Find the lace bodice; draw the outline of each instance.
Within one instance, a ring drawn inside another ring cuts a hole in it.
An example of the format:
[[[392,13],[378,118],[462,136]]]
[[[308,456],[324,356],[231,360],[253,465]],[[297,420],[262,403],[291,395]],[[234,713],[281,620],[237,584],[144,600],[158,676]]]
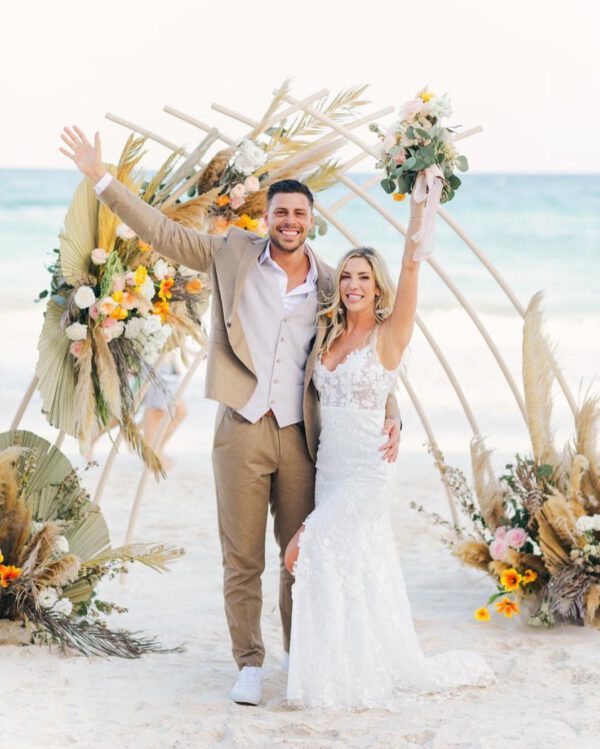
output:
[[[368,344],[364,347],[353,350],[332,372],[324,365],[320,355],[315,365],[313,376],[313,381],[319,393],[321,406],[341,407],[371,410],[384,410],[388,396],[397,377],[401,364],[393,370],[388,370],[382,365],[376,348],[377,342],[378,326],[376,326]]]

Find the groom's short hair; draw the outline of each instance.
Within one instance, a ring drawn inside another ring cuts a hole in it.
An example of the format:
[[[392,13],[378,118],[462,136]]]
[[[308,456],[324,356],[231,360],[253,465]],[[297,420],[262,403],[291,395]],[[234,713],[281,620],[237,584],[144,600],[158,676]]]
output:
[[[303,183],[297,180],[291,179],[286,179],[272,183],[269,188],[267,195],[267,204],[269,204],[274,196],[279,193],[300,193],[306,196],[312,209],[314,202],[313,194],[309,188]]]

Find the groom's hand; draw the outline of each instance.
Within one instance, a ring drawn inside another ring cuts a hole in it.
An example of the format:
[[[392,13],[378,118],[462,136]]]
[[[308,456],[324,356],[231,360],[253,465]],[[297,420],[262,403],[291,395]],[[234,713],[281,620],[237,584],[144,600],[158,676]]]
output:
[[[62,148],[59,149],[62,153],[73,161],[81,172],[95,184],[106,174],[106,170],[102,161],[101,151],[100,134],[96,132],[93,146],[88,140],[84,133],[76,126],[73,126],[73,130],[65,126],[61,135],[62,139],[68,147],[68,149]]]
[[[383,433],[388,435],[388,441],[378,449],[383,453],[382,458],[391,463],[396,461],[398,456],[401,433],[399,419],[395,417],[387,417],[384,423]]]

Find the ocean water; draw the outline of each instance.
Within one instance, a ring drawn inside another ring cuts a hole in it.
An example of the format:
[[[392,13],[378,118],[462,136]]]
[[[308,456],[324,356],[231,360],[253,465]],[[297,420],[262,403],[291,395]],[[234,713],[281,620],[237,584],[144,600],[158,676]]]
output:
[[[493,175],[467,174],[456,198],[444,207],[494,264],[524,303],[538,290],[546,291],[545,305],[551,315],[594,315],[600,312],[600,302],[597,289],[600,278],[600,175]],[[73,191],[80,178],[76,171],[32,170],[0,170],[0,250],[4,275],[12,280],[3,293],[4,304],[20,307],[30,305],[38,292],[48,284],[47,264],[53,261],[52,249],[58,246],[58,234]],[[464,293],[481,311],[501,312],[511,307],[487,271],[450,227],[438,218],[435,258]],[[335,214],[359,241],[381,249],[395,276],[402,254],[402,236],[374,210],[356,198]],[[452,308],[455,304],[454,297],[432,271],[421,275],[421,308]],[[349,241],[331,226],[326,236],[317,238],[312,246],[332,265],[349,246]],[[376,184],[369,192],[405,225],[408,215],[408,205],[391,201]],[[318,195],[318,200],[327,208],[348,191],[340,185]],[[370,175],[353,174],[352,178],[360,184]]]
[[[444,207],[491,261],[525,306],[535,292],[543,290],[546,328],[556,347],[558,359],[576,399],[598,374],[600,360],[600,175],[521,175],[467,174],[455,199]],[[35,345],[43,309],[33,301],[50,280],[45,266],[54,260],[60,227],[79,176],[75,171],[0,170],[0,252],[4,280],[0,318],[2,340],[15,339],[11,354],[2,364],[3,402],[9,412],[24,390],[35,365]],[[508,450],[526,447],[526,431],[508,382],[477,328],[430,266],[424,265],[420,279],[419,313],[456,375],[475,414],[482,434],[492,436],[492,444]],[[522,322],[509,300],[478,259],[446,223],[438,218],[435,258],[469,302],[496,343],[518,388],[520,384]],[[469,429],[456,394],[431,347],[418,329],[411,343],[406,372],[441,444],[466,447]],[[382,251],[395,277],[398,272],[404,238],[369,206],[357,198],[346,205],[335,215],[359,241]],[[334,265],[350,243],[331,226],[327,234],[311,243],[316,251]],[[404,446],[422,450],[424,430],[405,392],[400,398],[407,426]],[[395,203],[376,185],[369,192],[405,226],[408,216],[408,203]],[[560,391],[555,398],[559,440],[569,439],[573,423]],[[345,187],[337,186],[317,196],[322,206],[330,206],[346,193]],[[21,337],[13,337],[15,326],[28,319]],[[370,175],[354,173],[351,177],[360,184]],[[195,387],[189,398],[200,398],[201,389]]]

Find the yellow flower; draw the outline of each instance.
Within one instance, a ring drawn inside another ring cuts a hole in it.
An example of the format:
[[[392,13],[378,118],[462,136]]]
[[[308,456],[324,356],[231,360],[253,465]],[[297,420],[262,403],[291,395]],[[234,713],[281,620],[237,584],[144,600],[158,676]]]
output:
[[[511,591],[517,590],[522,579],[522,576],[518,573],[516,569],[512,568],[503,571],[501,575],[500,581],[505,590],[510,592]]]
[[[257,219],[253,219],[247,214],[242,214],[239,218],[234,224],[239,227],[250,231],[254,231],[258,226],[259,222]]]
[[[165,279],[160,282],[160,286],[158,294],[159,298],[164,302],[168,299],[172,298],[172,294],[170,290],[174,284],[174,280],[171,278]]]
[[[152,246],[142,241],[143,240],[138,240],[138,250],[143,253],[146,253],[152,250]]]
[[[418,95],[422,100],[423,102],[427,103],[428,101],[436,96],[436,94],[432,92],[428,91],[425,91]]]
[[[537,573],[533,570],[527,569],[522,577],[522,583],[524,586],[535,581],[538,577]]]
[[[405,200],[406,198],[406,194],[405,194],[396,193],[392,196],[394,201],[400,202]]]
[[[489,610],[485,607],[479,607],[474,613],[474,618],[479,621],[490,621],[490,614]]]
[[[169,304],[165,300],[160,302],[154,302],[152,313],[156,315],[160,315],[161,319],[163,323],[165,322],[167,313],[169,312]]]
[[[1,551],[0,552],[0,562],[1,564],[4,560],[4,558]]]
[[[114,291],[111,295],[112,299],[119,304],[120,303],[122,302],[124,296],[122,291]]]
[[[110,317],[119,320],[123,320],[127,318],[128,314],[126,310],[121,307],[117,307],[110,313]]]
[[[146,280],[148,272],[146,267],[142,265],[139,265],[134,274],[135,286],[142,286]]]
[[[505,597],[500,601],[495,604],[498,613],[502,613],[506,618],[512,618],[513,614],[519,614],[519,608],[518,604],[507,597]]]

